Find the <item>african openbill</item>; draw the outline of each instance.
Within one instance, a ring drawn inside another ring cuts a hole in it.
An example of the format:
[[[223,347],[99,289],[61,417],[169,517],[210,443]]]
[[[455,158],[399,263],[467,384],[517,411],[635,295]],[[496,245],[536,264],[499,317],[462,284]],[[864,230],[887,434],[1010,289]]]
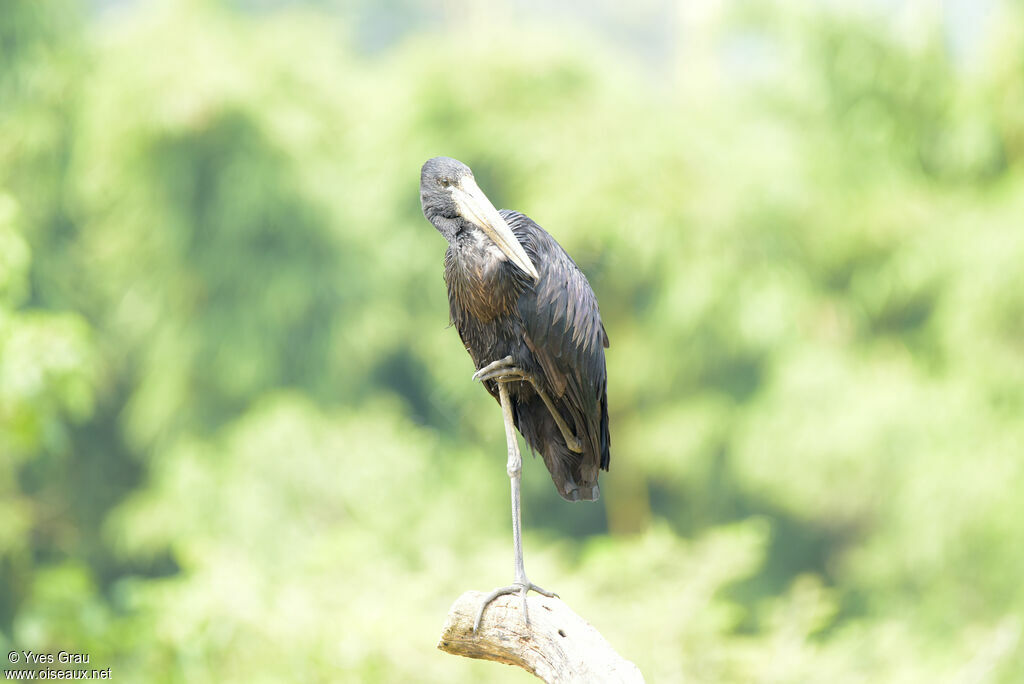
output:
[[[477,630],[485,608],[498,595],[520,593],[527,622],[526,593],[531,590],[549,596],[554,595],[531,583],[525,574],[521,541],[520,483],[521,459],[513,424],[531,447],[542,456],[560,496],[570,501],[598,499],[598,473],[609,466],[609,437],[604,349],[609,345],[595,296],[583,273],[555,239],[527,216],[510,210],[497,211],[477,185],[469,166],[448,157],[428,159],[421,169],[420,192],[423,214],[448,241],[444,275],[448,290],[450,317],[478,371],[473,375],[502,406],[508,450],[507,471],[511,481],[515,567],[515,583],[492,592],[482,603],[474,625]]]

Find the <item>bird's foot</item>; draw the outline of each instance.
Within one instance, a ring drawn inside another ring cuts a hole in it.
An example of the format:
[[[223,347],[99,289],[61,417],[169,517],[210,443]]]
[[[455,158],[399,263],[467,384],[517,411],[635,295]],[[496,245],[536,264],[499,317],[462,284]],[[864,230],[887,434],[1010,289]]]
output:
[[[560,414],[548,396],[530,373],[515,365],[514,358],[510,355],[489,364],[478,370],[473,376],[473,380],[483,382],[492,379],[499,383],[505,383],[519,381],[529,382],[545,404],[563,436],[569,450],[578,453],[583,453],[582,443]]]
[[[481,382],[488,380],[495,379],[500,382],[521,381],[523,380],[532,382],[532,377],[516,365],[512,356],[507,356],[483,367],[474,374],[472,379]]]
[[[493,591],[482,601],[477,614],[474,625],[474,633],[478,632],[485,609],[493,601],[500,596],[510,594],[521,594],[523,605],[523,614],[526,625],[529,625],[529,618],[527,604],[527,592],[533,591],[549,598],[558,598],[557,594],[546,590],[526,580],[507,586],[498,588]]]

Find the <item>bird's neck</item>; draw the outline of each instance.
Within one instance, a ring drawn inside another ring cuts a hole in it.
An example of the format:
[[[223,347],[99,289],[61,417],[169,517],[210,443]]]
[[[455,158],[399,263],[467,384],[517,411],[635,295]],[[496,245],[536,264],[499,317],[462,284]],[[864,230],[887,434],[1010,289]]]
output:
[[[523,289],[523,284],[516,276],[516,270],[497,246],[478,229],[461,231],[449,247],[445,262],[445,275],[453,317],[458,313],[472,315],[483,323],[511,313]]]

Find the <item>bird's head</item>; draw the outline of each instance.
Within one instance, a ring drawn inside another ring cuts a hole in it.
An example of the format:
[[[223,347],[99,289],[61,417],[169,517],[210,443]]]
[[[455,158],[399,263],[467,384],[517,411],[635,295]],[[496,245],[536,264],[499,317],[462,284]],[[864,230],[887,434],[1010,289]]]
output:
[[[446,157],[435,157],[425,162],[421,170],[420,191],[421,204],[424,215],[451,244],[461,230],[479,230],[498,247],[502,254],[535,280],[539,280],[539,274],[511,229],[477,184],[469,167],[457,160]]]

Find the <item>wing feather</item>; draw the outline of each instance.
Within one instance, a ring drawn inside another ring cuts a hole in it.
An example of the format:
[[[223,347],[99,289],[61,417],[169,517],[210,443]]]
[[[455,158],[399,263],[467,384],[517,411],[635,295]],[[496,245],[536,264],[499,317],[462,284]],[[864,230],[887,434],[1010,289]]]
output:
[[[537,361],[553,395],[561,398],[568,414],[563,416],[575,428],[577,436],[584,442],[585,458],[581,468],[593,467],[595,480],[597,466],[608,469],[609,447],[604,349],[608,343],[595,295],[584,275],[560,245],[538,225],[523,214],[502,209],[501,213],[520,241],[540,273],[540,279],[534,288],[523,291],[518,303],[519,313],[526,332],[526,343]]]

